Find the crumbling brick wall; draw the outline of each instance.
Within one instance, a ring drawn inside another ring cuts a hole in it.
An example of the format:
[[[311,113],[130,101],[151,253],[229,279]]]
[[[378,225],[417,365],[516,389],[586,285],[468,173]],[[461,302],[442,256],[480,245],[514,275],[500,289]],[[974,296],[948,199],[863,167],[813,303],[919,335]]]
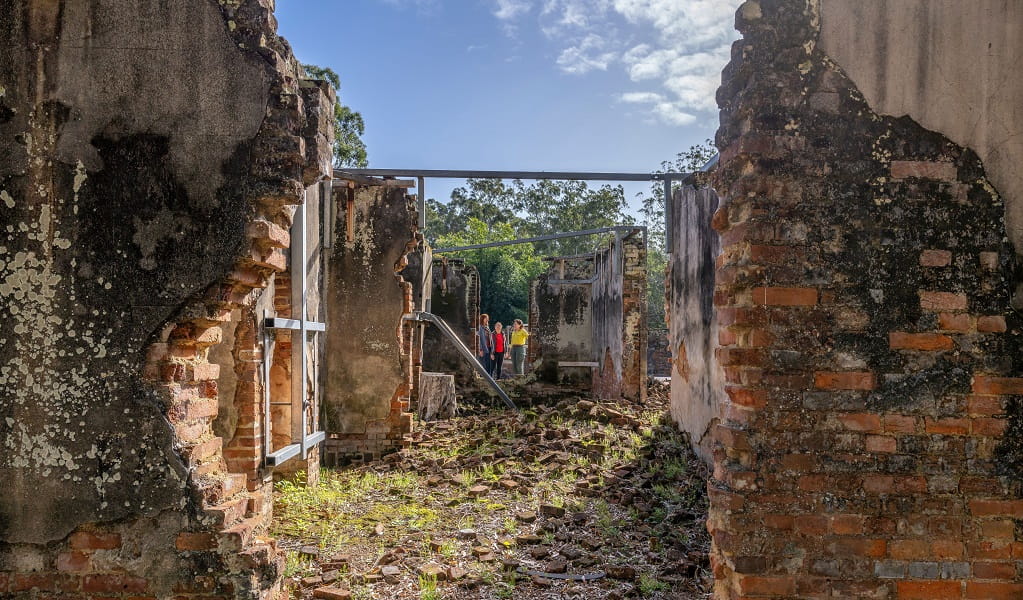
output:
[[[314,84],[305,96],[299,86],[299,67],[285,42],[277,37],[270,3],[256,1],[171,3],[150,1],[50,3],[27,0],[8,4],[0,15],[0,196],[6,230],[0,251],[0,297],[10,316],[0,324],[0,437],[6,445],[0,459],[0,594],[6,597],[160,597],[198,593],[227,597],[269,597],[278,587],[281,565],[273,543],[257,537],[269,516],[268,490],[256,462],[223,453],[224,438],[212,427],[219,411],[219,366],[209,354],[224,338],[220,325],[238,317],[231,330],[240,367],[231,383],[237,399],[246,389],[257,398],[259,381],[243,363],[258,359],[257,321],[244,315],[265,299],[264,289],[286,265],[280,252],[294,205],[302,202],[304,188],[329,172],[331,130],[308,107],[334,101]],[[232,420],[220,432],[248,429],[258,450],[258,412],[236,400]]]
[[[406,434],[411,433],[412,417],[409,408],[413,387],[414,324],[402,318],[413,311],[413,286],[400,275],[407,265],[407,256],[422,243],[414,202],[397,182],[380,181],[377,185],[357,184],[335,190],[334,231],[326,301],[329,326],[326,336],[327,361],[324,370],[324,393],[321,405],[323,426],[328,435],[324,451],[325,464],[343,464],[373,459],[404,447]]]
[[[636,400],[646,399],[647,361],[647,340],[648,332],[646,286],[646,229],[638,228],[623,235],[616,235],[608,248],[594,255],[594,280],[592,291],[593,360],[598,364],[592,371],[592,388],[597,398],[613,399],[623,397]]]
[[[435,258],[432,271],[431,312],[441,318],[457,333],[461,333],[461,339],[469,349],[476,353],[477,340],[475,332],[480,312],[479,275],[475,266],[465,264],[463,259]],[[427,327],[424,338],[423,365],[424,371],[454,373],[460,386],[469,384],[475,378],[475,370],[436,327]]]
[[[1023,578],[1018,565],[1023,504],[1020,498],[1021,365],[1020,320],[1009,304],[1016,271],[1004,224],[1005,206],[976,154],[909,120],[876,114],[841,70],[816,45],[819,29],[819,3],[812,0],[749,0],[737,12],[737,26],[745,37],[736,43],[718,95],[723,119],[716,139],[722,155],[714,184],[724,203],[713,221],[723,237],[714,304],[723,334],[717,356],[725,372],[727,397],[716,428],[709,526],[717,598],[1023,598]]]

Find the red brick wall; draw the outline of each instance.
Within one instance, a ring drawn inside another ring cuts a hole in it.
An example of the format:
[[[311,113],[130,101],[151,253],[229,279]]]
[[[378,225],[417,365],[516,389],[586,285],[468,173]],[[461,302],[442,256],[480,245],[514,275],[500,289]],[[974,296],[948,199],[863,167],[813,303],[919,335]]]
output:
[[[1023,592],[1020,480],[1020,453],[1006,427],[1017,428],[1020,417],[1014,396],[1021,394],[1019,321],[1009,306],[1013,254],[1005,239],[1002,204],[975,154],[910,121],[874,115],[852,85],[813,45],[816,23],[807,0],[746,3],[737,20],[745,39],[737,41],[718,96],[722,104],[721,159],[714,183],[725,204],[714,219],[723,241],[714,303],[723,332],[718,357],[725,370],[728,397],[716,428],[709,525],[716,598],[1022,598]]]

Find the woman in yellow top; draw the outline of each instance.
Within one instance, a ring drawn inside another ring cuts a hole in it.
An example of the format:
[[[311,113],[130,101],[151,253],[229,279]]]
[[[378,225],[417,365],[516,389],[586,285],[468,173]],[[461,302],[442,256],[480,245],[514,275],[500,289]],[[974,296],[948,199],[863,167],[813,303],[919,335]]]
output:
[[[516,375],[524,375],[525,345],[529,334],[523,327],[523,322],[519,319],[515,319],[513,323],[513,329],[511,335],[511,351],[514,373]]]

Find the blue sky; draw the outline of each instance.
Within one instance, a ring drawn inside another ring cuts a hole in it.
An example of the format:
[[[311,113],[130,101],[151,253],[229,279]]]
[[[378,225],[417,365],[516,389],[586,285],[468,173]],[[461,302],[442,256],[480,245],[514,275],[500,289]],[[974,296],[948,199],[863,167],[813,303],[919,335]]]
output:
[[[714,94],[736,33],[732,28],[737,0],[277,0],[278,31],[289,40],[300,62],[332,67],[342,77],[341,101],[364,114],[370,167],[445,169],[622,171],[648,172],[693,144],[713,136],[718,120]],[[426,195],[444,201],[458,181],[429,180]],[[630,198],[646,185],[634,184],[626,189]]]

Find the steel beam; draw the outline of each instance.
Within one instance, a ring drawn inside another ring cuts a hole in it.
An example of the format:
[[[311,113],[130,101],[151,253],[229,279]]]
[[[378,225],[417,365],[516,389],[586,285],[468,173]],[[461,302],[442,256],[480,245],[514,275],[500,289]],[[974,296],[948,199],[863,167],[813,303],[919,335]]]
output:
[[[467,179],[471,178],[488,179],[565,180],[620,181],[655,181],[667,178],[680,179],[689,174],[682,173],[644,173],[598,172],[542,171],[502,171],[480,170],[442,170],[420,169],[345,169],[337,171],[337,177],[342,178],[347,174],[358,176],[387,177],[411,177]]]
[[[452,252],[487,248],[521,244],[592,235],[615,232],[622,232],[640,230],[645,230],[644,226],[614,226],[573,232],[569,232],[533,237],[456,247],[432,249],[434,253]]]

